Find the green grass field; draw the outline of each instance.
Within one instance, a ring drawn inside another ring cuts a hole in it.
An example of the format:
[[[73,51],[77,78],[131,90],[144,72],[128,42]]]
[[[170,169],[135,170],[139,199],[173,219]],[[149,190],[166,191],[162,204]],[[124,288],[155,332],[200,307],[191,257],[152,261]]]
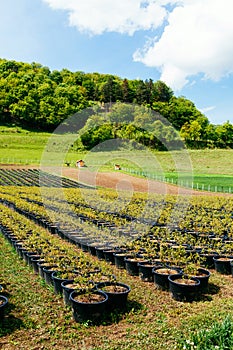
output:
[[[36,165],[43,164],[47,164],[60,165],[68,162],[70,166],[74,166],[77,159],[83,158],[90,170],[107,171],[112,171],[114,168],[114,164],[119,163],[125,172],[140,176],[148,175],[149,178],[165,181],[190,187],[218,192],[231,192],[231,187],[233,191],[233,150],[229,149],[197,150],[166,152],[158,152],[147,150],[142,151],[129,149],[98,151],[93,150],[86,152],[75,151],[73,147],[74,135],[54,135],[47,133],[32,132],[18,127],[1,127],[0,128],[0,164],[32,164]]]

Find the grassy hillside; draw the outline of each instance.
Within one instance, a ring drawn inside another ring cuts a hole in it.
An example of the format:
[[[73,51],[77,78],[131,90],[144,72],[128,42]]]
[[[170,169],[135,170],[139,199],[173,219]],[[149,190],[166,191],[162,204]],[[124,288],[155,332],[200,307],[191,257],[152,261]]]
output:
[[[165,177],[171,182],[177,183],[177,171],[181,180],[183,175],[184,181],[193,181],[201,190],[201,186],[218,186],[233,187],[233,149],[224,149],[188,150],[186,155],[182,151],[166,152],[143,151],[126,149],[111,151],[98,151],[94,150],[83,153],[74,150],[71,145],[67,153],[61,152],[66,141],[64,136],[60,135],[50,136],[53,134],[33,132],[17,127],[0,127],[0,164],[32,164],[39,165],[44,151],[43,162],[58,164],[69,162],[71,166],[75,166],[76,159],[84,158],[89,169],[101,171],[112,171],[115,163],[119,163],[126,172],[132,171],[137,175],[142,175],[148,173],[159,178]],[[46,146],[48,141],[50,146]],[[67,142],[69,145],[69,136]],[[187,169],[187,162],[189,165]]]

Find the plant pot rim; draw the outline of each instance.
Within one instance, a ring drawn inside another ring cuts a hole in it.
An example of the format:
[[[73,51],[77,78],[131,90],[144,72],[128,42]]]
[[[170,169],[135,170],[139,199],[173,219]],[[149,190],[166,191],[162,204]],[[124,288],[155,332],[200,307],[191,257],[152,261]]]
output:
[[[175,281],[177,280],[175,279],[179,279],[182,278],[191,280],[197,282],[193,285],[195,286],[199,286],[200,284],[200,280],[196,277],[190,277],[186,275],[182,274],[177,274],[175,275],[169,275],[168,278],[169,282],[171,282],[181,286],[187,286],[187,284],[183,284]],[[191,286],[190,284],[189,286]]]
[[[168,275],[168,276],[171,274],[167,273],[160,273],[156,271],[159,270],[163,269],[167,270],[172,270],[178,272],[176,273],[171,275],[175,275],[180,274],[182,275],[181,271],[182,271],[181,269],[172,267],[160,266],[156,266],[152,269],[152,273],[156,273],[162,275]]]
[[[122,294],[129,293],[131,290],[130,286],[124,283],[120,282],[113,282],[108,281],[104,282],[100,282],[96,284],[96,285],[97,290],[100,290],[107,294]],[[125,288],[126,289],[125,291],[116,293],[102,290],[101,287],[109,286],[113,286],[112,285],[120,286]]]
[[[71,278],[61,278],[56,276],[56,273],[60,271],[54,271],[51,276],[52,278],[60,281],[73,281],[73,279]]]
[[[62,288],[68,290],[77,290],[74,288],[70,288],[66,286],[69,284],[74,284],[74,280],[66,280],[62,282],[61,285]]]
[[[233,256],[221,255],[217,255],[219,256],[214,256],[213,259],[215,261],[228,261],[232,262],[233,260]],[[221,260],[223,258],[226,260]]]
[[[138,266],[142,266],[155,267],[159,267],[160,262],[161,263],[158,259],[158,261],[154,261],[146,260],[148,261],[144,261],[138,262]],[[162,266],[161,264],[160,267]]]
[[[108,299],[108,295],[104,292],[100,290],[94,290],[90,292],[93,294],[98,294],[103,296],[106,298],[103,300],[98,302],[88,303],[84,302],[74,299],[74,297],[80,295],[85,294],[87,293],[81,290],[75,290],[70,293],[69,300],[70,300],[74,303],[85,305],[101,304],[106,302]]]
[[[0,300],[3,300],[5,302],[1,305],[0,306],[0,307],[4,307],[8,302],[8,298],[2,295],[0,295]]]
[[[146,260],[142,257],[136,257],[128,255],[129,256],[125,256],[124,260],[127,261],[131,262],[135,262],[139,263],[140,262],[146,262],[149,260]]]
[[[201,274],[203,271],[204,276],[199,276],[197,275],[193,276],[199,278],[197,279],[201,278],[206,277],[211,275],[211,272],[207,269],[201,267],[196,271],[200,271]]]

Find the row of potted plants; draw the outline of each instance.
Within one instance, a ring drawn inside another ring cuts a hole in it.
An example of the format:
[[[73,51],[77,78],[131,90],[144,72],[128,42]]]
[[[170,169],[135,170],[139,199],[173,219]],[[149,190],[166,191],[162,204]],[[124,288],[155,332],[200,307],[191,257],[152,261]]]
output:
[[[162,236],[162,240],[166,234],[168,239],[174,240],[172,236],[176,233],[176,228],[170,227],[153,227],[152,229],[145,225],[134,224],[125,228],[121,224],[114,227],[106,227],[106,221],[102,220],[103,221],[89,221],[84,217],[77,217],[70,215],[70,212],[66,212],[67,205],[59,202],[50,206],[45,209],[43,206],[28,202],[16,196],[10,198],[18,207],[22,208],[26,211],[38,216],[40,220],[51,220],[55,222],[59,220],[58,225],[63,231],[74,230],[78,227],[80,230],[84,229],[86,235],[89,230],[89,241],[96,238],[97,235],[99,240],[103,236],[103,241],[107,241],[115,235],[115,242],[119,241],[124,243],[123,239],[127,240],[127,235],[129,231],[129,239],[132,239],[132,232],[135,232],[135,236],[139,235],[139,231],[142,236],[147,233],[151,233],[152,235],[157,237]],[[188,242],[191,240],[193,244],[210,247],[214,250],[218,250],[220,254],[225,254],[224,251],[232,252],[232,237],[219,235],[215,233],[202,234],[192,231],[188,231],[187,229],[182,231],[177,231],[178,234],[182,233]],[[97,225],[104,228],[103,233],[95,229]],[[84,221],[86,222],[86,228],[85,226]]]
[[[58,176],[54,175],[38,169],[0,169],[0,186],[33,186],[40,187],[38,186],[61,187],[68,188],[87,187],[77,183],[77,182],[67,178],[62,178]]]
[[[109,242],[109,236],[112,235],[112,230],[95,230],[86,222],[81,222],[77,227],[77,221],[72,217],[73,223],[68,227],[66,226],[67,230],[57,230],[62,236],[77,244],[85,251],[90,251],[96,255],[101,259],[105,256],[105,259],[114,263],[115,259],[123,256],[124,260],[122,265],[126,265],[127,271],[132,266],[137,254],[141,255],[139,259],[149,260],[156,259],[163,263],[168,262],[172,265],[187,265],[190,270],[190,263],[195,263],[196,269],[201,266],[212,267],[218,263],[227,259],[230,263],[232,248],[232,242],[228,236],[228,240],[215,234],[198,234],[192,231],[181,232],[167,227],[156,227],[153,235],[141,235],[140,239],[133,240],[131,244],[127,244],[121,239],[120,244],[121,250],[126,250],[128,255],[133,255],[133,257],[125,256],[119,249],[115,249],[114,242]],[[59,213],[64,212],[59,201],[57,210]],[[71,222],[68,212],[63,221]],[[72,231],[72,226],[78,228],[76,231]],[[187,254],[191,259],[187,262]],[[39,215],[39,221],[41,222],[42,218]],[[17,204],[21,205],[20,199]],[[34,206],[34,213],[37,210]],[[60,218],[64,215],[60,213]],[[106,245],[106,241],[111,244]],[[112,254],[115,253],[114,260]],[[51,206],[51,213],[53,209]],[[214,254],[215,258],[213,259]]]
[[[172,212],[174,217],[173,209],[176,204],[176,198],[171,196],[150,196],[150,198],[145,198],[140,194],[136,194],[130,199],[125,194],[116,199],[108,190],[95,191],[90,189],[64,189],[64,195],[61,200],[59,192],[52,188],[43,192],[43,201],[41,197],[40,189],[25,188],[20,190],[17,195],[17,190],[12,195],[21,197],[19,193],[25,192],[25,198],[37,198],[40,203],[46,202],[45,206],[49,208],[53,205],[64,207],[62,200],[68,204],[73,212],[78,214],[83,213],[87,217],[94,220],[108,222],[118,227],[128,225],[132,221],[143,224],[137,229],[144,232],[154,226],[155,229],[161,226],[169,226],[169,221]],[[178,223],[171,225],[183,231],[191,231],[198,234],[215,235],[225,239],[232,238],[233,234],[232,221],[232,207],[230,199],[208,198],[202,199],[196,198],[191,199],[186,211],[185,216],[178,218]],[[178,209],[182,210],[182,205],[188,201],[185,197],[179,202]],[[152,234],[154,229],[151,229]]]
[[[122,310],[126,305],[128,293],[130,292],[130,287],[118,282],[115,277],[110,272],[109,266],[103,262],[97,262],[89,257],[81,251],[75,250],[68,244],[64,244],[59,238],[49,234],[48,231],[38,227],[8,208],[1,206],[2,215],[1,220],[1,230],[5,236],[14,247],[21,258],[25,260],[33,269],[37,273],[48,283],[52,284],[55,293],[59,294],[63,293],[65,302],[72,306],[74,320],[79,321],[85,318],[92,319],[97,319],[97,314],[92,310],[100,306],[105,307],[109,310],[114,307],[118,307]],[[101,295],[101,301],[97,300]],[[102,315],[103,308],[99,315]],[[84,308],[87,311],[83,312]]]
[[[194,235],[193,232],[182,232],[182,235],[178,230],[177,232],[163,227],[155,229],[153,237],[152,235],[142,235],[141,246],[144,250],[144,255],[148,255],[152,257],[156,256],[158,253],[158,247],[161,243],[162,250],[164,250],[164,243],[169,244],[169,248],[166,253],[172,256],[166,257],[173,260],[175,254],[184,255],[187,253],[183,247],[189,241],[189,248],[188,250],[192,252],[194,250],[202,255],[203,260],[206,259],[207,267],[213,267],[210,263],[214,264],[214,260],[216,261],[216,266],[220,265],[219,261],[226,261],[227,257],[229,259],[232,252],[232,240],[227,241],[215,235]],[[67,230],[64,235],[77,243],[84,249],[88,250],[88,246],[94,249],[96,245],[103,246],[106,241],[114,246],[115,242],[109,242],[109,237],[113,238],[113,232],[104,231],[100,233],[98,230],[94,230],[91,226],[91,231],[86,236],[86,231],[90,231],[88,223],[82,223],[72,218],[74,227],[79,228],[84,234],[80,235],[72,231],[72,226]],[[64,216],[65,222],[70,222],[70,216],[63,213],[60,217]],[[124,245],[124,241],[122,238],[119,244],[127,249],[128,245]],[[131,248],[135,251],[135,246],[138,240],[134,240]],[[39,222],[45,223],[39,214]],[[216,259],[213,260],[211,253],[215,255]],[[163,254],[160,248],[159,255]],[[112,247],[109,243],[108,249]],[[97,235],[99,239],[95,239]],[[154,245],[154,241],[158,242]],[[220,254],[219,258],[216,257]],[[69,232],[70,229],[71,235]],[[27,210],[26,214],[28,214]]]
[[[104,259],[113,263],[112,256],[114,257],[114,262],[118,261],[119,257],[123,258],[123,264],[129,274],[136,275],[140,274],[140,277],[144,280],[150,280],[152,275],[156,286],[161,287],[158,281],[158,275],[160,280],[165,277],[167,283],[166,288],[171,285],[169,288],[172,292],[174,297],[178,300],[185,300],[189,301],[194,297],[187,296],[187,292],[182,296],[175,296],[172,285],[177,284],[175,276],[171,275],[171,266],[165,266],[168,262],[168,256],[170,259],[170,265],[178,262],[182,265],[181,257],[185,257],[182,274],[180,275],[181,270],[173,275],[178,275],[177,278],[180,284],[186,287],[182,286],[182,291],[188,288],[193,290],[193,288],[200,292],[199,285],[204,283],[198,283],[200,281],[207,281],[205,288],[207,285],[209,276],[209,272],[203,269],[198,271],[200,276],[198,276],[193,272],[197,272],[197,263],[200,258],[196,251],[195,255],[188,252],[187,247],[174,245],[175,242],[165,242],[153,239],[150,237],[146,239],[153,243],[156,248],[156,250],[151,249],[150,253],[158,253],[157,259],[151,262],[152,254],[150,257],[142,247],[145,242],[141,239],[128,246],[126,251],[115,249],[108,249],[108,248],[98,251],[103,253],[103,257],[97,256],[101,259],[106,258]],[[67,283],[72,283],[69,278],[67,282],[67,276],[63,274],[64,282],[56,274],[51,268],[48,272],[52,272],[52,283],[55,285],[54,281],[60,280],[60,293],[62,289],[62,282]],[[173,246],[175,253],[169,256],[168,251]],[[196,281],[197,283],[191,283],[194,287],[190,286],[190,281],[187,277],[196,276],[191,279],[192,281]],[[55,263],[53,259],[51,262],[47,261],[48,264]],[[198,277],[198,281],[194,280],[192,279]],[[192,264],[196,258],[196,264]],[[73,292],[71,284],[70,288],[72,293]],[[136,243],[140,243],[137,248]],[[87,244],[88,249],[91,246]],[[88,295],[90,291],[88,287]],[[56,269],[56,267],[57,261],[54,268]],[[46,271],[46,266],[43,267]],[[76,279],[75,284],[78,284]],[[193,296],[197,294],[194,292]],[[150,270],[150,274],[147,272]]]

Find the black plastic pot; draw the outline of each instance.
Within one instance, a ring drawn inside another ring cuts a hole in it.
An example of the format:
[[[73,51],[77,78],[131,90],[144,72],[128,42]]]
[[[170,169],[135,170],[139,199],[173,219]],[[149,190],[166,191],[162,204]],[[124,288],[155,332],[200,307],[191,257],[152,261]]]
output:
[[[129,256],[128,256],[124,258],[125,262],[125,266],[126,270],[127,271],[129,275],[134,276],[138,276],[139,274],[139,268],[138,263],[144,262],[146,261],[142,258],[136,258]]]
[[[48,227],[51,234],[56,234],[57,230],[57,226],[55,225],[51,225],[50,223],[49,227]]]
[[[152,271],[154,267],[162,266],[160,265],[162,264],[158,261],[154,261],[156,262],[142,262],[138,263],[139,272],[139,276],[142,281],[147,282],[153,282],[154,276]]]
[[[231,261],[233,261],[233,257],[232,256],[230,257],[223,256],[213,257],[214,262],[215,270],[220,273],[223,274],[230,275],[232,273],[231,266]]]
[[[42,269],[45,282],[49,285],[53,285],[52,273],[56,271],[57,265],[52,265],[50,266],[44,266]]]
[[[110,248],[107,246],[97,246],[95,247],[96,251],[96,256],[97,256],[99,260],[105,260],[104,250],[106,250]]]
[[[30,254],[30,252],[27,256],[28,260],[29,267],[30,265],[33,269],[32,260],[32,259],[36,260],[34,259],[40,259],[40,255],[34,254]]]
[[[57,277],[57,275],[58,271],[54,271],[51,276],[53,281],[54,291],[57,294],[61,294],[63,293],[61,283],[66,281],[71,282],[74,280],[72,279],[66,279]]]
[[[93,242],[92,242],[88,244],[88,251],[91,255],[96,256],[96,249],[98,246],[99,242],[97,241]]]
[[[103,250],[104,257],[106,261],[112,264],[116,264],[115,263],[114,255],[113,254],[117,251],[114,249],[106,249],[108,250]]]
[[[117,282],[101,282],[96,285],[97,290],[103,291],[103,292],[107,294],[108,298],[108,307],[112,309],[114,308],[125,309],[126,307],[128,295],[131,290],[129,286],[123,283]],[[114,286],[123,288],[124,290],[120,292],[109,291],[105,288],[109,286]]]
[[[27,264],[30,265],[30,260],[31,262],[30,257],[31,256],[32,256],[36,257],[37,255],[35,251],[31,252],[33,251],[29,252],[27,251],[24,255],[24,259]]]
[[[99,321],[107,309],[107,304],[108,298],[107,294],[101,291],[94,291],[91,293],[100,295],[104,297],[102,301],[90,303],[90,302],[85,303],[77,300],[75,298],[79,295],[81,295],[85,293],[82,291],[73,291],[70,295],[70,302],[71,304],[73,317],[76,322],[80,322],[89,320],[94,321]]]
[[[61,283],[62,291],[63,296],[64,304],[68,306],[71,306],[70,296],[71,292],[76,291],[74,290],[78,290],[75,288],[69,287],[73,282],[74,281],[69,282],[71,281],[65,281]]]
[[[199,294],[200,290],[200,280],[194,277],[188,278],[188,277],[181,274],[177,274],[179,275],[171,275],[168,277],[169,285],[169,289],[171,292],[173,300],[174,299],[178,301],[184,301],[191,302],[197,298]],[[194,284],[188,284],[180,283],[176,280],[181,280],[179,279],[195,281],[194,282]]]
[[[45,278],[44,273],[44,268],[47,267],[49,268],[51,265],[52,264],[45,261],[40,261],[37,263],[38,267],[38,272],[41,277],[42,278],[44,279]]]
[[[80,242],[80,248],[81,248],[83,252],[88,252],[88,245],[91,243],[87,240],[83,240],[81,241]]]
[[[202,253],[201,251],[200,256],[201,257],[203,266],[207,268],[207,269],[210,268],[210,269],[215,267],[214,262],[213,258],[215,257],[218,257],[219,256],[217,252],[209,253]]]
[[[129,254],[126,253],[128,252],[117,252],[113,253],[114,258],[114,262],[117,268],[121,269],[125,269],[125,256],[126,258]]]
[[[12,238],[10,241],[11,244],[16,250],[18,254],[17,248],[18,246],[21,247],[23,246],[23,242],[21,241],[17,238]]]
[[[173,267],[172,267],[156,266],[158,267],[154,267],[152,271],[154,278],[154,282],[157,288],[163,290],[168,290],[169,288],[169,282],[168,277],[171,275],[175,275],[180,274],[182,273],[181,269]]]
[[[209,278],[211,274],[208,270],[201,268],[198,269],[198,274],[195,276],[193,277],[196,277],[200,282],[200,288],[202,291],[208,288],[208,286]]]
[[[3,302],[0,306],[0,321],[1,323],[4,319],[5,311],[8,304],[8,298],[2,295],[0,295],[0,301]]]
[[[18,255],[21,259],[24,259],[24,255],[28,252],[27,251],[24,246],[23,247],[20,243],[20,245],[16,245],[15,248]]]
[[[41,257],[39,258],[32,258],[31,260],[31,264],[34,271],[34,273],[38,273],[39,272],[39,268],[38,264],[41,263],[43,262],[41,261],[44,261]]]

